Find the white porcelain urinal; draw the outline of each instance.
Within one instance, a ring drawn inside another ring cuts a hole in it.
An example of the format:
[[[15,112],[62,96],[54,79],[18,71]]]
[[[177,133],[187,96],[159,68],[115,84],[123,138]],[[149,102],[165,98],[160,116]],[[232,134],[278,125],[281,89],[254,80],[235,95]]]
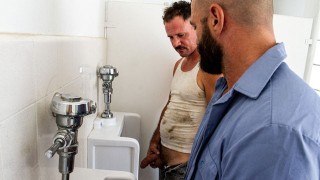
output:
[[[136,179],[133,173],[121,171],[106,170],[92,169],[75,167],[73,171],[70,175],[70,180],[134,180]],[[50,167],[45,168],[42,168],[42,172],[40,178],[40,180],[57,180],[62,179],[62,175],[61,174],[56,167]]]
[[[94,123],[94,127],[88,137],[88,168],[110,170],[125,171],[133,173],[137,180],[138,179],[139,161],[140,145],[139,147],[140,129],[140,115],[133,113],[117,112],[113,112],[114,118],[112,119],[107,119],[97,118]]]
[[[132,173],[128,172],[119,171],[103,170],[82,168],[75,168],[74,172],[70,175],[70,178],[77,180],[134,180],[135,178],[135,177]]]

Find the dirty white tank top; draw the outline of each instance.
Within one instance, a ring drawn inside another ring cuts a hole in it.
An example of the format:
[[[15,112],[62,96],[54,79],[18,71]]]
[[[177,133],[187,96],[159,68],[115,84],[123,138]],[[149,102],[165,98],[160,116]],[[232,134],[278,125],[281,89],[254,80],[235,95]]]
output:
[[[199,69],[199,63],[190,71],[184,73],[181,69],[182,60],[179,64],[175,72],[171,85],[171,98],[166,110],[161,121],[160,127],[160,131],[161,141],[162,145],[170,149],[180,152],[186,153],[190,153],[195,136],[205,111],[206,107],[206,100],[204,91],[200,89],[197,83],[197,76]]]

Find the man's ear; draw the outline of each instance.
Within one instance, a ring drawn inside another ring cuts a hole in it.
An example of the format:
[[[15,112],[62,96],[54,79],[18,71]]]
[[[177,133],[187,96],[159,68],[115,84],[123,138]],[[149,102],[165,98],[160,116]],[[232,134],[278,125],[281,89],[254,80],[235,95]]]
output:
[[[215,3],[212,3],[210,9],[210,13],[208,17],[208,25],[212,32],[218,35],[222,32],[224,25],[224,12],[222,8],[219,4]]]

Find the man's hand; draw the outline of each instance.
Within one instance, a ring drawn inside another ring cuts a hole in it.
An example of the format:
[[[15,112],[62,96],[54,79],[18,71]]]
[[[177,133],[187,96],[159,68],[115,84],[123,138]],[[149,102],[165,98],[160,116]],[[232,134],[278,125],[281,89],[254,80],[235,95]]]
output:
[[[147,167],[149,165],[153,168],[158,168],[163,166],[163,163],[161,159],[160,152],[160,141],[152,141],[150,144],[147,154],[147,155],[141,162],[140,167],[143,168]]]
[[[149,165],[153,168],[158,168],[163,167],[164,163],[162,160],[161,151],[161,147],[160,128],[160,122],[162,121],[159,121],[158,125],[151,139],[148,151],[147,152],[147,156],[141,161],[140,166],[142,168],[144,168],[148,166]],[[166,106],[162,111],[160,119],[161,119],[166,108]]]
[[[149,165],[153,168],[158,168],[163,166],[163,163],[161,159],[160,155],[156,154],[149,154],[151,155],[146,155],[148,156],[144,158],[141,162],[140,167],[143,168],[147,167]]]
[[[161,146],[160,142],[151,142],[149,146],[149,148],[147,154],[148,155],[155,154],[159,155],[160,153],[160,146]]]

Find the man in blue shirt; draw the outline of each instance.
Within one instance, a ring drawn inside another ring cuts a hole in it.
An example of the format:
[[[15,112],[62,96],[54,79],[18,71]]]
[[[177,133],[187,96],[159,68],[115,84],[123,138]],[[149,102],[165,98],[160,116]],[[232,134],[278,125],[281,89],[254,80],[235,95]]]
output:
[[[277,44],[274,36],[272,23],[273,11],[272,0],[205,0],[192,0],[192,8],[191,23],[196,28],[198,39],[198,46],[201,57],[200,66],[204,71],[214,74],[224,73],[224,77],[218,80],[215,93],[208,106],[202,122],[198,130],[187,169],[186,179],[207,180],[217,179],[234,180],[268,180],[272,179],[277,180],[284,179],[311,180],[320,179],[320,97],[282,61],[287,57],[283,43]]]

